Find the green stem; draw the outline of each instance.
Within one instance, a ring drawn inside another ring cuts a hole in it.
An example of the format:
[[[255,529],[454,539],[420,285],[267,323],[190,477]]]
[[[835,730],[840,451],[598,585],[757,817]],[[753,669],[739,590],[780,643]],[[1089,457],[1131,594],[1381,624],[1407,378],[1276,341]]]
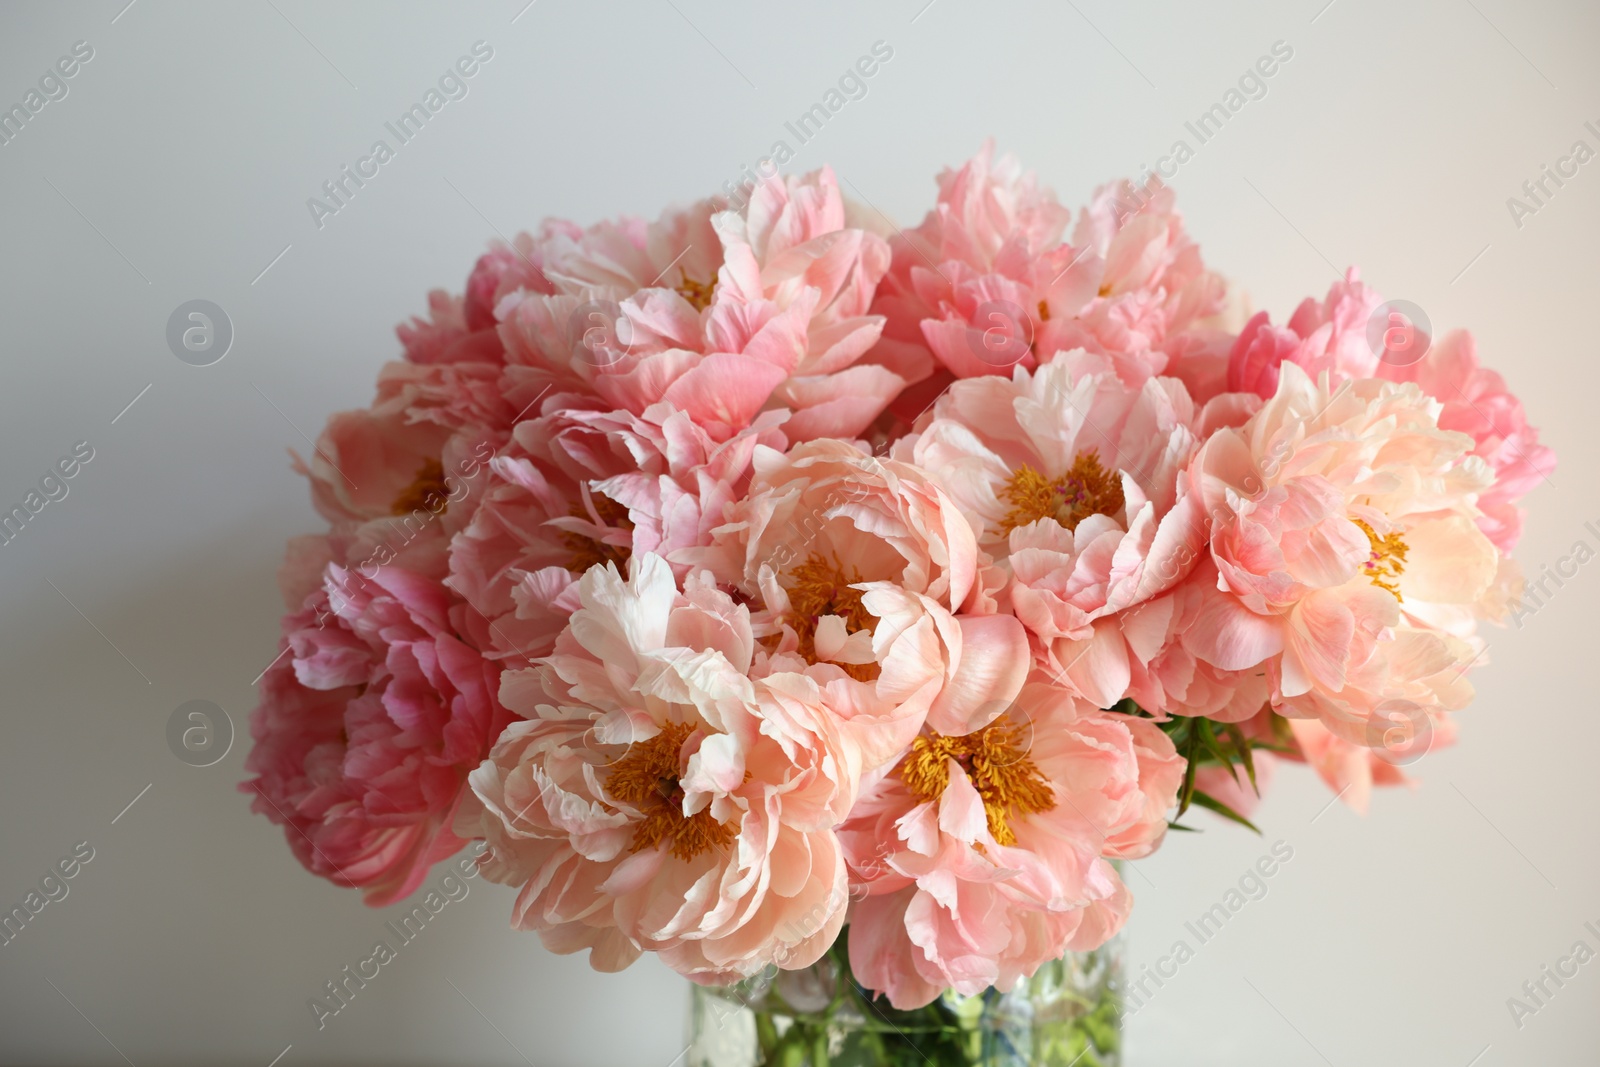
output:
[[[773,1058],[778,1046],[779,1040],[773,1017],[765,1011],[757,1009],[754,1013],[758,1043],[762,1056],[763,1063],[773,1062]]]

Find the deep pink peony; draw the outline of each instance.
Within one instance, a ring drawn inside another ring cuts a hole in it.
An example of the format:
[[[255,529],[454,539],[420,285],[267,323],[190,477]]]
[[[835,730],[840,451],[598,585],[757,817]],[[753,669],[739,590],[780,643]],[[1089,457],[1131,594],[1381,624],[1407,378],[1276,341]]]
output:
[[[1272,326],[1266,311],[1255,314],[1240,333],[1229,359],[1227,386],[1230,391],[1254,393],[1269,400],[1277,390],[1280,366],[1287,361],[1303,368],[1313,380],[1326,371],[1335,386],[1348,379],[1378,377],[1380,362],[1367,337],[1368,321],[1383,299],[1360,281],[1359,272],[1352,267],[1343,280],[1334,283],[1321,304],[1309,297],[1301,303],[1285,327]]]
[[[420,885],[431,864],[457,851],[465,842],[450,830],[470,770],[482,760],[512,717],[497,699],[498,670],[458,636],[459,615],[445,589],[436,582],[390,565],[369,578],[330,564],[322,589],[307,597],[301,610],[284,617],[283,655],[263,676],[261,702],[251,716],[253,747],[245,766],[256,776],[240,787],[256,796],[252,809],[283,825],[291,850],[309,870],[339,884],[363,888],[368,903],[378,907],[402,898]]]

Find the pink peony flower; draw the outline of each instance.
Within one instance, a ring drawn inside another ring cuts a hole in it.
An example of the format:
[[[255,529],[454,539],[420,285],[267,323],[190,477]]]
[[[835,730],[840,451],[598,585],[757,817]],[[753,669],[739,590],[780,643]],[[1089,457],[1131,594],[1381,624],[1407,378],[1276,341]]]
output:
[[[1123,383],[1107,358],[1080,351],[1062,354],[1033,373],[1018,368],[1010,380],[993,376],[956,382],[938,401],[922,432],[897,444],[895,453],[913,460],[947,491],[978,532],[979,547],[1010,565],[1010,606],[1031,634],[1040,666],[1098,706],[1109,707],[1128,693],[1134,662],[1152,651],[1135,647],[1120,614],[1176,585],[1201,555],[1205,532],[1198,504],[1181,491],[1185,467],[1198,443],[1191,427],[1197,416],[1184,388],[1174,380],[1154,378],[1135,388]]]
[[[1429,710],[1461,707],[1471,692],[1462,675],[1472,658],[1474,620],[1492,599],[1499,568],[1498,551],[1477,527],[1475,499],[1492,478],[1484,461],[1469,454],[1471,438],[1438,427],[1439,405],[1413,386],[1358,379],[1332,390],[1315,384],[1295,364],[1284,364],[1275,396],[1241,428],[1218,430],[1191,463],[1190,484],[1212,517],[1211,554],[1219,575],[1198,620],[1182,637],[1190,652],[1224,671],[1266,666],[1275,709],[1289,717],[1318,718],[1335,734],[1356,744],[1374,745],[1388,712],[1401,705]]]
[[[1267,706],[1269,695],[1267,672],[1260,667],[1226,671],[1193,654],[1183,637],[1200,623],[1217,582],[1217,570],[1209,558],[1203,556],[1191,572],[1170,591],[1136,605],[1116,616],[1116,623],[1127,645],[1129,674],[1127,694],[1143,709],[1156,715],[1202,716],[1224,723],[1247,721]]]
[[[892,408],[901,419],[913,420],[950,380],[1029,370],[1062,351],[1084,348],[1109,358],[1119,375],[1134,386],[1162,370],[1174,356],[1183,356],[1185,374],[1221,358],[1197,359],[1199,348],[1218,349],[1230,316],[1226,283],[1203,268],[1197,247],[1185,231],[1171,192],[1155,179],[1141,188],[1127,181],[1104,187],[1079,217],[1071,244],[1062,238],[1071,214],[1010,155],[994,161],[992,144],[959,169],[941,173],[939,202],[921,225],[892,240],[893,259],[874,308],[889,320],[875,356],[885,361],[936,358],[941,371],[904,392]]]
[[[508,245],[496,241],[476,263],[462,296],[456,297],[441,289],[429,293],[430,318],[416,317],[396,328],[408,361],[420,364],[459,363],[502,363],[505,351],[496,329],[494,307],[506,294],[523,289],[550,294],[556,290],[544,272],[547,245],[562,239],[569,240],[582,233],[574,224],[559,220],[546,220],[536,237],[522,232]]]
[[[619,970],[647,949],[692,980],[714,985],[750,975],[773,961],[794,969],[812,964],[830,946],[845,917],[847,874],[835,829],[854,803],[862,760],[845,724],[826,707],[822,686],[802,673],[753,674],[755,643],[748,612],[698,575],[679,585],[659,555],[634,555],[626,582],[613,564],[588,569],[579,583],[580,606],[551,656],[538,667],[506,673],[502,695],[508,706],[530,718],[509,728],[470,781],[484,812],[463,818],[463,832],[481,832],[490,845],[482,867],[490,879],[521,886],[512,921],[519,928],[536,930],[552,952],[590,951],[596,969]]]
[[[1075,250],[1061,240],[1071,214],[1011,154],[994,161],[993,142],[986,143],[978,155],[958,169],[940,173],[938,203],[921,224],[892,241],[893,263],[875,309],[890,319],[882,352],[890,358],[926,360],[929,351],[949,374],[962,378],[1008,372],[1014,365],[1028,368],[1060,346],[1051,340],[1062,322],[1074,315],[1092,298],[1099,279],[1094,264],[1074,266]]]
[[[866,312],[890,259],[881,237],[847,226],[843,202],[831,169],[802,177],[764,180],[740,211],[730,211],[719,197],[670,214],[644,231],[632,226],[600,226],[569,242],[551,242],[546,272],[557,288],[555,296],[525,290],[504,298],[496,310],[509,362],[545,369],[564,388],[582,388],[635,415],[663,400],[681,409],[719,441],[745,427],[764,409],[789,409],[791,437],[852,436],[867,426],[908,381],[882,360],[862,359],[877,340],[883,320]]]
[[[495,331],[474,330],[468,327],[465,300],[438,288],[428,294],[429,314],[426,319],[416,316],[396,327],[396,333],[402,344],[406,361],[421,365],[465,363],[496,363],[503,351]]]
[[[1314,719],[1288,719],[1293,753],[1283,757],[1310,765],[1341,802],[1359,814],[1367,813],[1374,787],[1415,786],[1415,782],[1405,771],[1432,751],[1455,743],[1456,725],[1450,714],[1399,703],[1385,710],[1384,723],[1369,732],[1376,744],[1359,746],[1334,734]]]
[[[878,284],[890,265],[890,249],[881,237],[860,228],[848,228],[843,200],[831,168],[826,168],[787,182],[769,178],[755,187],[745,211],[719,214],[714,220],[725,251],[720,279],[729,300],[753,309],[771,301],[781,307],[803,306],[814,289],[817,301],[808,323],[806,351],[790,375],[771,395],[768,406],[782,405],[795,413],[784,426],[791,440],[853,436],[866,428],[913,377],[925,375],[929,367],[901,363],[894,367],[862,359],[880,338],[884,318],[868,314]]]
[[[469,630],[490,656],[526,662],[549,653],[577,603],[576,581],[589,567],[610,561],[623,566],[634,552],[668,554],[709,543],[711,529],[721,524],[723,512],[746,485],[751,452],[760,440],[782,445],[781,413],[772,413],[719,445],[684,413],[661,403],[639,417],[623,412],[558,407],[517,424],[511,444],[494,457],[475,511],[451,543],[448,585],[470,604]]]
[[[1488,462],[1494,473],[1494,484],[1480,496],[1478,524],[1503,553],[1510,553],[1521,533],[1522,512],[1515,502],[1555,469],[1555,453],[1539,443],[1537,430],[1527,424],[1521,402],[1509,391],[1500,375],[1479,365],[1474,339],[1464,331],[1452,331],[1435,345],[1424,335],[1419,340],[1425,349],[1420,360],[1375,350],[1368,335],[1369,320],[1383,299],[1360,281],[1358,271],[1351,267],[1345,279],[1334,284],[1322,304],[1307,298],[1284,327],[1271,326],[1265,311],[1252,318],[1235,343],[1228,365],[1228,388],[1270,398],[1276,390],[1280,365],[1293,362],[1314,378],[1327,371],[1332,387],[1354,378],[1373,378],[1414,383],[1443,404],[1439,426],[1473,436],[1473,453]]]
[[[296,467],[311,480],[313,503],[332,525],[331,541],[338,563],[368,570],[393,562],[430,577],[443,577],[445,550],[450,537],[471,512],[470,499],[481,485],[480,472],[508,433],[513,415],[500,392],[498,370],[487,364],[461,363],[426,365],[392,361],[381,370],[377,397],[371,408],[335,413],[320,436],[309,464],[296,458]]]
[[[1072,240],[1097,262],[1098,284],[1094,300],[1079,313],[1070,330],[1063,332],[1057,348],[1084,347],[1118,356],[1119,370],[1141,377],[1162,372],[1168,361],[1167,351],[1183,349],[1190,330],[1201,330],[1221,321],[1228,311],[1228,290],[1225,280],[1205,268],[1198,245],[1188,236],[1172,190],[1152,175],[1143,187],[1125,180],[1101,187],[1079,217]]]
[[[841,832],[855,885],[866,894],[851,909],[850,957],[857,978],[901,1009],[923,1006],[947,989],[974,995],[992,984],[1004,992],[1061,953],[1096,948],[1122,927],[1132,898],[1106,858],[1137,858],[1155,850],[1166,830],[1165,814],[1175,801],[1185,765],[1165,735],[1148,721],[1095,710],[1060,687],[1035,682],[1000,716],[969,733],[949,735],[925,729],[901,761],[862,796]]]
[[[1479,526],[1502,553],[1510,554],[1521,534],[1524,512],[1515,503],[1556,468],[1555,452],[1540,443],[1537,429],[1527,424],[1523,406],[1498,373],[1480,366],[1472,334],[1454,330],[1429,347],[1421,360],[1408,365],[1382,364],[1379,369],[1380,376],[1395,381],[1413,381],[1444,405],[1438,420],[1442,428],[1469,434],[1474,440],[1473,454],[1484,459],[1494,472],[1494,484],[1479,496]]]
[[[1379,377],[1380,362],[1367,337],[1368,321],[1383,299],[1360,281],[1358,270],[1351,268],[1344,279],[1333,284],[1321,305],[1309,297],[1301,303],[1285,327],[1272,326],[1266,311],[1254,315],[1239,335],[1229,359],[1227,382],[1229,391],[1252,392],[1269,400],[1277,390],[1280,366],[1287,361],[1301,367],[1313,379],[1328,371],[1335,386],[1349,379]]]
[[[731,507],[709,550],[680,553],[681,558],[709,566],[718,579],[761,608],[754,623],[771,656],[790,670],[827,665],[821,675],[837,679],[861,714],[885,725],[881,754],[885,759],[907,743],[926,715],[939,729],[964,731],[999,713],[1020,688],[1028,669],[1026,636],[1014,617],[995,614],[992,587],[1000,580],[977,549],[970,525],[925,471],[905,462],[876,457],[841,441],[816,441],[795,446],[787,455],[757,447],[748,497]]]
[[[261,702],[251,717],[254,746],[245,765],[255,776],[240,787],[255,796],[252,809],[285,826],[290,847],[307,869],[338,884],[363,888],[367,903],[379,907],[406,896],[420,884],[431,865],[465,844],[450,828],[470,769],[479,763],[512,717],[497,700],[498,670],[460,639],[447,592],[437,583],[390,565],[370,579],[330,564],[323,587],[284,620],[283,656],[263,675]]]

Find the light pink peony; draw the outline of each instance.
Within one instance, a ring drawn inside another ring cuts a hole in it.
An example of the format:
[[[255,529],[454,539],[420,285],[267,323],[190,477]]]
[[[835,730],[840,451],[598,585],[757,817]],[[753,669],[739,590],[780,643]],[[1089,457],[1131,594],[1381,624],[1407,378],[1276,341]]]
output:
[[[332,525],[331,541],[337,563],[370,571],[391,562],[431,577],[443,577],[447,541],[471,513],[471,500],[482,487],[481,471],[508,433],[514,413],[500,393],[498,368],[480,362],[421,365],[397,361],[387,364],[380,373],[377,400],[368,408],[337,413],[329,419],[308,464],[296,457],[296,467],[311,480],[313,503]]]
[[[1474,339],[1464,331],[1452,331],[1436,344],[1423,334],[1412,342],[1426,347],[1421,359],[1374,348],[1368,334],[1369,320],[1383,299],[1360,281],[1359,272],[1352,267],[1343,280],[1334,284],[1322,303],[1307,298],[1284,327],[1271,326],[1265,311],[1252,318],[1235,343],[1228,365],[1227,388],[1270,398],[1276,390],[1280,365],[1294,362],[1314,379],[1326,371],[1333,386],[1358,377],[1418,383],[1426,394],[1443,403],[1439,426],[1473,436],[1473,453],[1488,462],[1494,473],[1494,484],[1480,496],[1478,524],[1503,553],[1509,553],[1520,536],[1523,512],[1515,503],[1556,467],[1554,452],[1539,443],[1538,431],[1527,423],[1521,402],[1511,393],[1500,375],[1479,365]]]
[[[1099,280],[1095,262],[1074,266],[1075,250],[1061,240],[1071,214],[1010,154],[994,160],[992,141],[960,168],[940,173],[938,203],[920,225],[893,239],[893,264],[875,308],[889,319],[881,352],[895,359],[924,359],[929,351],[948,375],[962,378],[1008,372],[1014,366],[1030,368],[1059,347],[1052,336],[1093,297]]]
[[[679,554],[708,565],[719,580],[759,607],[755,625],[771,656],[793,670],[816,664],[851,693],[856,713],[885,725],[881,754],[885,758],[908,742],[925,716],[939,729],[965,731],[998,714],[1018,691],[1028,671],[1027,637],[1015,617],[994,613],[993,587],[1002,579],[978,550],[968,522],[925,471],[909,463],[876,457],[841,441],[816,441],[795,446],[787,455],[757,447],[749,495],[730,509],[709,550]]]
[[[491,656],[525,662],[549,653],[577,602],[576,581],[590,566],[610,561],[623,566],[633,552],[668,554],[709,543],[710,533],[746,484],[751,454],[758,441],[782,445],[781,412],[770,413],[719,445],[683,412],[661,403],[638,417],[627,412],[562,407],[552,400],[548,410],[517,424],[512,442],[493,459],[470,519],[451,542],[449,586],[470,604],[469,629]]]
[[[1246,670],[1265,664],[1276,710],[1289,717],[1318,718],[1335,734],[1353,743],[1375,745],[1389,713],[1399,708],[1459,708],[1471,693],[1463,675],[1473,656],[1473,621],[1494,597],[1499,553],[1477,527],[1475,499],[1493,477],[1484,461],[1470,454],[1471,438],[1438,427],[1439,406],[1416,387],[1363,379],[1329,390],[1312,382],[1296,364],[1283,364],[1276,395],[1239,430],[1220,429],[1191,461],[1190,482],[1212,519],[1210,550],[1219,575],[1198,621],[1182,637],[1193,654],[1224,670]]]
[[[1388,712],[1383,730],[1373,732],[1377,745],[1357,745],[1334,734],[1315,719],[1289,719],[1295,753],[1285,758],[1306,762],[1345,805],[1359,814],[1367,813],[1374,787],[1406,786],[1413,789],[1416,783],[1405,771],[1435,749],[1453,745],[1457,731],[1453,717],[1445,712],[1425,712],[1421,709],[1400,706]]]
[[[414,317],[396,328],[408,361],[421,364],[458,363],[502,363],[504,354],[493,309],[503,296],[522,289],[545,293],[556,292],[545,272],[546,248],[558,240],[571,240],[582,233],[575,224],[554,219],[543,222],[537,236],[521,233],[508,245],[497,241],[477,261],[467,281],[465,295],[456,297],[441,289],[429,292],[429,318]]]
[[[1382,364],[1379,376],[1396,381],[1415,381],[1425,392],[1441,401],[1440,427],[1472,435],[1475,455],[1484,459],[1494,471],[1494,484],[1479,496],[1479,526],[1502,553],[1510,553],[1521,534],[1524,511],[1515,503],[1556,468],[1555,452],[1539,442],[1538,430],[1527,423],[1523,407],[1499,374],[1480,365],[1471,333],[1453,330],[1429,348],[1420,361],[1407,365]]]
[[[418,886],[433,863],[457,851],[465,842],[450,829],[470,770],[481,761],[512,717],[497,700],[498,670],[460,638],[449,595],[438,583],[389,565],[370,579],[330,564],[322,588],[284,620],[283,656],[263,675],[261,702],[251,717],[254,746],[245,766],[256,776],[240,787],[256,796],[252,809],[283,825],[292,851],[309,870],[339,884],[363,888],[368,903],[378,907],[402,898]]]
[[[1229,310],[1227,282],[1204,266],[1199,247],[1186,232],[1173,190],[1152,175],[1144,185],[1124,180],[1101,187],[1079,217],[1072,238],[1098,265],[1096,298],[1082,310],[1056,347],[1085,347],[1116,356],[1119,370],[1139,376],[1160,373],[1170,359],[1168,353],[1188,346],[1190,333],[1219,323]]]
[[[719,197],[670,214],[646,229],[613,225],[592,228],[576,240],[550,242],[546,272],[558,289],[554,296],[525,289],[504,298],[496,309],[508,362],[544,369],[559,386],[590,391],[611,405],[638,414],[662,400],[682,409],[719,441],[746,427],[766,408],[792,411],[790,437],[852,436],[866,427],[906,384],[907,378],[880,360],[862,359],[877,340],[883,320],[867,313],[877,284],[890,263],[887,245],[874,234],[847,226],[843,202],[831,169],[797,178],[771,178],[758,185],[742,210],[732,212]]]
[[[862,797],[841,832],[855,885],[866,895],[851,908],[851,966],[858,979],[902,1009],[925,1005],[947,989],[974,995],[992,984],[1003,991],[1062,953],[1096,948],[1122,927],[1132,900],[1107,858],[1138,858],[1159,846],[1185,767],[1165,735],[1149,721],[1095,710],[1058,686],[1031,682],[1003,714],[973,732],[951,736],[925,730],[901,761]]]
[[[1175,207],[1173,193],[1156,179],[1141,187],[1126,181],[1102,187],[1078,218],[1071,243],[1063,239],[1071,214],[1010,155],[995,160],[989,143],[960,169],[941,173],[938,203],[921,224],[892,240],[893,260],[874,308],[889,320],[876,355],[887,361],[934,356],[941,370],[905,392],[892,408],[901,419],[912,421],[951,379],[1010,373],[1013,368],[1031,369],[1062,351],[1084,348],[1107,357],[1123,379],[1136,386],[1161,371],[1176,356],[1185,356],[1185,370],[1199,366],[1198,349],[1219,349],[1229,303],[1225,281],[1205,269]]]
[[[512,917],[519,928],[536,930],[552,952],[590,951],[595,968],[617,971],[648,949],[695,982],[719,983],[750,975],[773,961],[795,969],[813,963],[830,946],[845,918],[846,871],[835,829],[853,804],[863,764],[846,725],[825,706],[822,686],[802,673],[753,676],[755,643],[748,612],[697,575],[679,586],[664,559],[644,553],[633,557],[626,581],[612,564],[588,570],[579,583],[580,605],[552,655],[538,667],[506,673],[502,699],[529,719],[510,727],[470,781],[484,812],[463,816],[463,832],[483,833],[490,847],[482,863],[487,877],[522,887]]]
[[[981,549],[1007,562],[1013,578],[1008,594],[1012,610],[1030,632],[1041,667],[1100,707],[1109,707],[1127,694],[1135,662],[1152,654],[1122,627],[1120,614],[1174,586],[1202,553],[1205,531],[1198,503],[1181,491],[1185,467],[1199,442],[1191,428],[1197,415],[1181,383],[1155,377],[1134,388],[1123,383],[1107,358],[1079,350],[1061,354],[1033,373],[1018,368],[1010,380],[995,376],[958,381],[940,398],[922,432],[897,444],[895,453],[915,461],[949,494],[976,529]]]
[[[1258,714],[1268,703],[1269,685],[1265,669],[1224,670],[1195,655],[1183,638],[1200,623],[1218,580],[1215,566],[1204,553],[1194,569],[1170,591],[1129,608],[1115,618],[1127,646],[1130,678],[1126,694],[1145,710],[1156,715],[1203,716],[1221,722],[1242,722]]]

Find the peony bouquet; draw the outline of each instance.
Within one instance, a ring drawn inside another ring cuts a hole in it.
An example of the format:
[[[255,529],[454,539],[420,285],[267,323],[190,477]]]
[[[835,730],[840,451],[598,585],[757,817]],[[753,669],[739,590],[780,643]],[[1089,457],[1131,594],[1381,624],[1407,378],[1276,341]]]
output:
[[[700,986],[732,988],[740,1019],[699,1020],[769,1063],[917,1062],[995,1062],[995,1031],[972,1023],[967,1005],[1006,997],[1100,948],[1122,928],[1133,902],[1119,865],[1150,854],[1191,805],[1246,823],[1275,759],[1305,761],[1355,809],[1430,747],[1450,741],[1485,648],[1476,624],[1505,617],[1519,592],[1517,500],[1555,466],[1514,396],[1459,331],[1435,341],[1350,273],[1276,324],[1205,264],[1159,180],[1109,184],[1076,216],[1016,163],[985,151],[940,179],[936,206],[910,231],[844,198],[832,170],[763,180],[650,221],[548,222],[479,258],[461,294],[430,293],[429,316],[398,327],[405,358],[385,365],[371,406],[334,415],[301,469],[330,531],[293,541],[279,576],[289,613],[253,719],[247,790],[308,869],[385,906],[417,890],[432,866],[476,841],[480,873],[517,889],[510,924],[611,972],[650,952]],[[1019,1062],[1115,1061],[1114,1019],[1082,1012],[1053,1037],[1040,1010]]]

